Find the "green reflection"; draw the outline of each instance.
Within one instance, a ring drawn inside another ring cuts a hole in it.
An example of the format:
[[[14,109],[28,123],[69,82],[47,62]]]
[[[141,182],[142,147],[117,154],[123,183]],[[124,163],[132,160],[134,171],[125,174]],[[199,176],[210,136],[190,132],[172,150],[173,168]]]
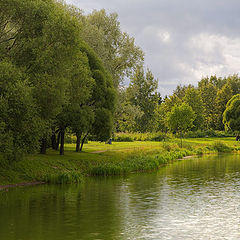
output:
[[[194,239],[217,237],[217,239],[228,236],[233,239],[240,233],[238,226],[240,214],[239,202],[240,198],[240,155],[230,155],[206,156],[202,158],[189,159],[176,162],[163,168],[158,172],[150,174],[136,174],[123,178],[92,178],[83,185],[74,185],[56,186],[46,185],[14,189],[0,192],[0,239],[9,240],[24,240],[67,239],[72,240],[83,239],[185,239],[190,236]]]

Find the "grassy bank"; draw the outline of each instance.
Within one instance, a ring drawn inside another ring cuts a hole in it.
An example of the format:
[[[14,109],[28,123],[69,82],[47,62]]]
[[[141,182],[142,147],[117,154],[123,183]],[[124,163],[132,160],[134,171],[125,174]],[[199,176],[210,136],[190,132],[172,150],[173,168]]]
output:
[[[137,141],[133,142],[115,142],[111,145],[95,142],[90,142],[85,145],[84,152],[80,153],[74,152],[75,146],[71,144],[66,145],[65,156],[60,156],[57,151],[49,150],[46,155],[37,154],[27,156],[23,161],[10,163],[0,158],[0,185],[10,184],[14,184],[22,182],[41,181],[53,183],[61,183],[82,182],[85,176],[103,176],[127,174],[133,172],[151,171],[156,170],[163,165],[180,158],[191,155],[200,155],[205,153],[238,151],[240,148],[240,143],[236,142],[234,138],[192,138],[190,139],[184,139],[183,148],[179,148],[179,139],[170,139],[160,142]]]

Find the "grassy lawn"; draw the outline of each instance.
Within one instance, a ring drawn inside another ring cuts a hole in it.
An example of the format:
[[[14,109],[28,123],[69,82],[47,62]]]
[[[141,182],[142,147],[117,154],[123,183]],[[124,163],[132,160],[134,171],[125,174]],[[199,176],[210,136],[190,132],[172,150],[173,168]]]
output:
[[[203,153],[214,152],[213,144],[217,142],[221,142],[230,147],[236,150],[240,150],[240,142],[236,142],[234,138],[192,138],[183,140],[183,149],[179,149],[180,139],[172,139],[162,142],[145,141],[125,142],[113,142],[112,145],[96,142],[90,142],[84,145],[84,151],[80,153],[75,153],[75,144],[65,144],[65,156],[60,156],[58,152],[53,150],[48,150],[46,155],[35,154],[26,156],[23,161],[10,163],[0,158],[0,185],[40,180],[47,181],[53,177],[60,178],[58,177],[70,178],[80,174],[84,176],[93,175],[117,175],[131,172],[155,170],[164,164],[187,155],[197,154],[200,150]]]

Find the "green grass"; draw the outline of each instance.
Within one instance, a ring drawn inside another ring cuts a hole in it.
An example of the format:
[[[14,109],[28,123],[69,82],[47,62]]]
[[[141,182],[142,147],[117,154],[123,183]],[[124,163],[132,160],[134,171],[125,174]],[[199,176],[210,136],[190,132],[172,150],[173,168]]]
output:
[[[213,152],[225,152],[233,150],[237,151],[240,150],[240,142],[236,142],[234,138],[196,138],[192,139],[183,139],[183,149],[179,148],[180,143],[180,139],[171,139],[161,142],[145,141],[123,142],[115,142],[111,145],[97,142],[90,142],[84,146],[84,152],[80,153],[75,153],[75,144],[67,144],[65,148],[65,155],[61,156],[55,150],[48,150],[46,155],[35,154],[26,156],[23,161],[10,163],[0,158],[0,185],[9,184],[13,184],[22,182],[41,181],[52,183],[68,183],[83,182],[84,177],[89,176],[98,176],[121,175],[136,172],[143,172],[156,170],[165,164],[188,155],[200,155]]]

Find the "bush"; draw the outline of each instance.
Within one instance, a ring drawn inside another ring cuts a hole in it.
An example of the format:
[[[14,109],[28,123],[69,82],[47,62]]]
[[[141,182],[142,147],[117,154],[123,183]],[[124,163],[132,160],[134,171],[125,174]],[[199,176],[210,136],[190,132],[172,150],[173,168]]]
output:
[[[118,142],[125,142],[142,141],[162,141],[171,137],[167,134],[162,132],[157,132],[155,133],[116,133],[113,139],[113,141]]]
[[[232,137],[233,135],[233,133],[222,131],[218,131],[211,129],[207,130],[204,130],[190,131],[186,133],[185,133],[183,137],[186,138],[197,138],[214,137]]]
[[[213,148],[214,150],[218,152],[228,152],[232,151],[232,148],[231,148],[222,142],[220,141],[216,141],[215,143],[214,141]]]
[[[202,148],[198,148],[196,151],[196,153],[198,156],[202,156],[203,154],[203,149]]]
[[[116,142],[133,142],[134,141],[132,137],[127,135],[117,135],[116,138],[115,136],[113,140]]]

